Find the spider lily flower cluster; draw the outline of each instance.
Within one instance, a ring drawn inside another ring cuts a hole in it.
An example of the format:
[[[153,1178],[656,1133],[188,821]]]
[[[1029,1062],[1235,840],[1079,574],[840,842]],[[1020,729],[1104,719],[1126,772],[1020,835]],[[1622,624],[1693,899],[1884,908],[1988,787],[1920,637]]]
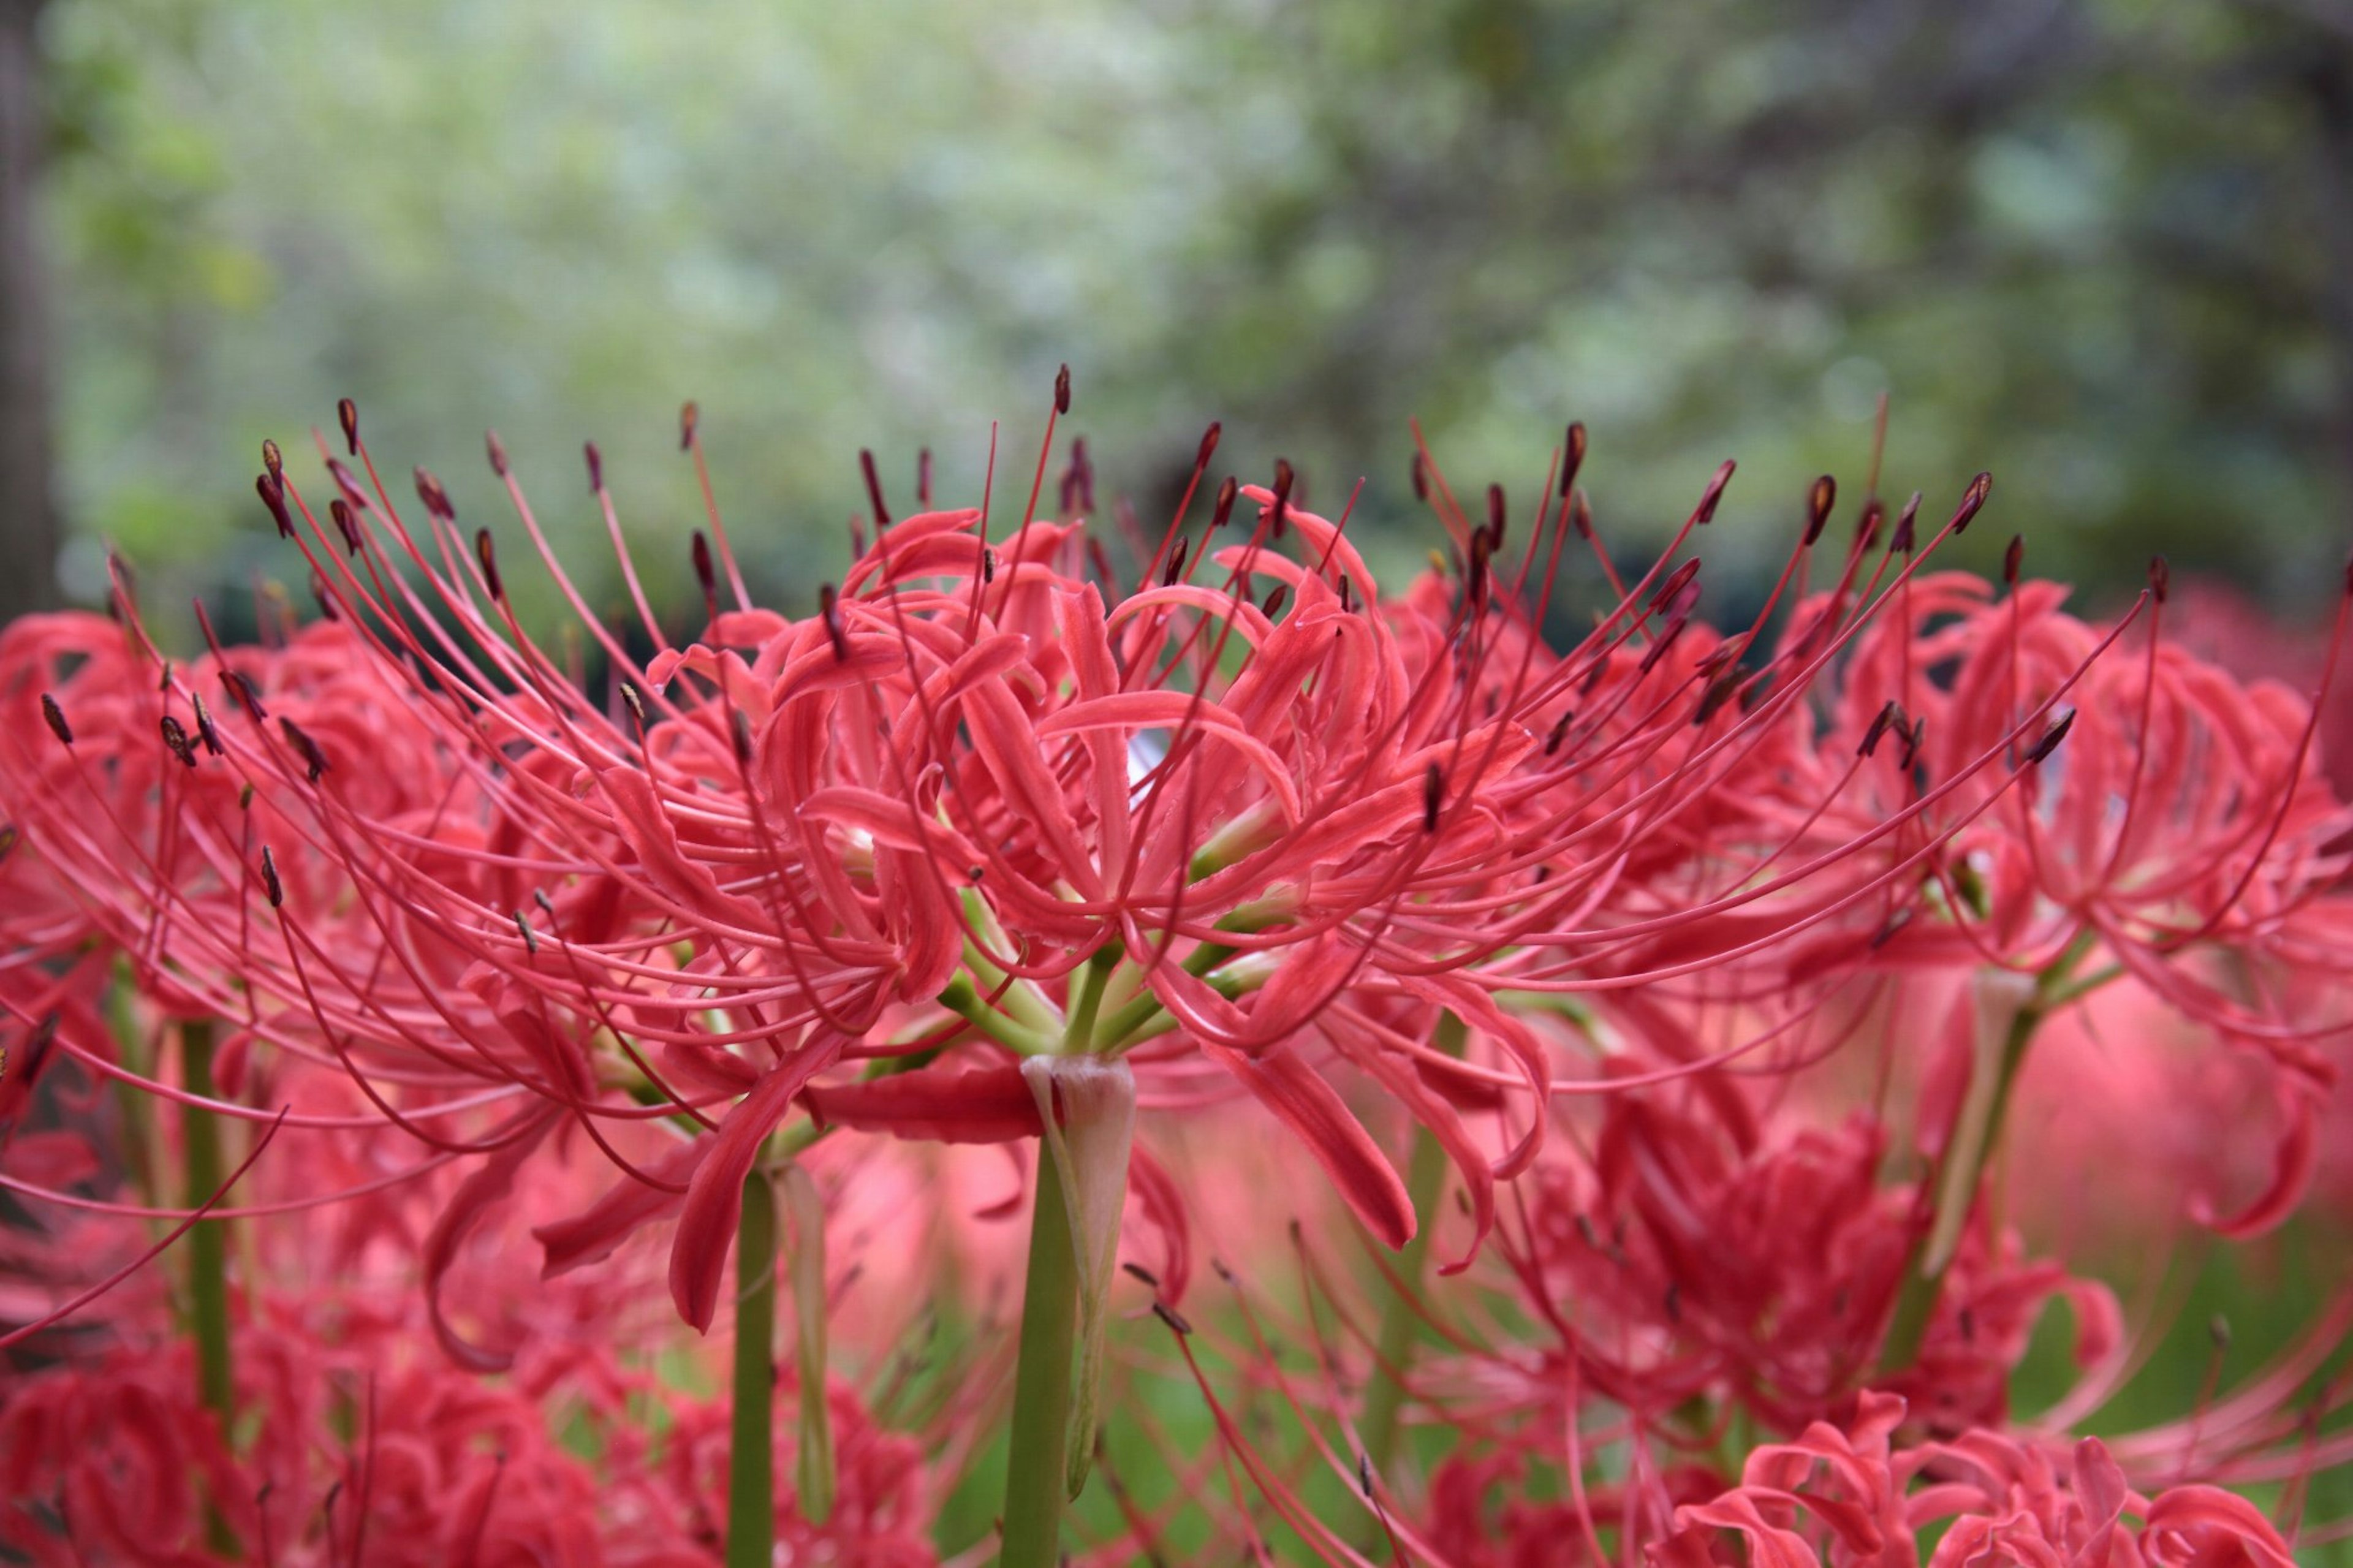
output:
[[[1396,595],[1281,464],[1265,486],[1214,479],[1214,425],[1166,530],[1097,530],[1082,444],[1043,515],[1054,419],[1021,508],[934,506],[928,458],[901,516],[870,457],[850,563],[798,618],[755,605],[714,504],[692,547],[701,613],[677,636],[640,585],[593,446],[586,465],[632,613],[597,617],[491,439],[509,548],[418,469],[412,505],[382,481],[348,403],[313,486],[269,446],[258,489],[321,610],[180,658],[156,646],[120,568],[110,616],[35,617],[0,633],[0,812],[6,823],[0,1179],[25,1221],[0,1234],[26,1286],[0,1345],[37,1337],[52,1363],[0,1395],[21,1504],[0,1537],[36,1559],[382,1561],[763,1561],[789,1542],[847,1562],[1269,1553],[1458,1563],[1912,1560],[1931,1521],[1947,1554],[2283,1560],[2309,1476],[2336,1462],[2333,1312],[2264,1376],[2154,1434],[2067,1448],[2155,1327],[2022,1232],[2000,1181],[2030,1060],[2105,1009],[2149,1007],[2261,1081],[2267,1170],[2185,1158],[2166,1204],[2226,1238],[2270,1231],[2307,1203],[2346,1030],[2348,822],[2315,756],[2311,703],[2186,657],[2167,636],[2164,570],[2119,617],[2086,623],[2010,557],[2000,585],[1936,562],[1989,501],[1982,475],[1942,514],[1867,500],[1841,531],[1828,478],[1794,509],[1787,562],[1752,618],[1711,627],[1698,553],[1732,473],[1720,469],[1657,559],[1630,580],[1595,532],[1573,426],[1533,507],[1459,500],[1426,450],[1412,470],[1448,549]],[[2048,1303],[2072,1304],[2079,1377],[2054,1414],[2015,1421],[2009,1390]],[[575,616],[567,654],[530,637],[507,594],[516,529]],[[1295,1322],[1271,1325],[1261,1279],[1306,1286]],[[1002,1502],[964,1531],[951,1504],[1001,1473]],[[184,1334],[160,1289],[185,1233]],[[2184,1136],[2243,1146],[2246,1120],[2214,1116]],[[2218,1484],[2289,1486],[2273,1517]],[[1187,1296],[1205,1239],[1220,1285]]]

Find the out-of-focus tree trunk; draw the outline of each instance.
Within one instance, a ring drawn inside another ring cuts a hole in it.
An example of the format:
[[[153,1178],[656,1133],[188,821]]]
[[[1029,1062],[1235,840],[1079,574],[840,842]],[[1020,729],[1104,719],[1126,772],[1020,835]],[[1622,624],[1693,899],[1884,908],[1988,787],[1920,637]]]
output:
[[[2353,10],[2348,10],[2346,26],[2320,41],[2321,58],[2308,79],[2321,129],[2320,187],[2323,194],[2316,215],[2327,262],[2320,313],[2334,348],[2338,384],[2333,434],[2348,493],[2353,493]]]
[[[52,485],[49,327],[47,318],[44,260],[38,232],[38,197],[46,129],[40,100],[37,21],[45,0],[0,0],[0,622],[56,604],[58,521]]]

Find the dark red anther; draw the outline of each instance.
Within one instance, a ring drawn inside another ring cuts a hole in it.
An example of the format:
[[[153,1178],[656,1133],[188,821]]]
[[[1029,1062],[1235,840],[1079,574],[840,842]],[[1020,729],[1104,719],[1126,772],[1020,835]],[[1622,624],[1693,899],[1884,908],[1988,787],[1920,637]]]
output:
[[[1908,728],[1901,731],[1900,738],[1903,748],[1898,759],[1899,769],[1909,772],[1915,769],[1925,738],[1926,716],[1915,716]]]
[[[326,757],[314,741],[290,719],[280,716],[279,723],[285,737],[301,757],[305,764],[309,782],[315,784],[329,766]]]
[[[1273,501],[1270,525],[1270,536],[1279,540],[1284,536],[1288,506],[1295,480],[1295,471],[1287,460],[1278,458],[1275,464],[1275,473],[1272,489]]]
[[[1182,575],[1187,553],[1189,541],[1180,538],[1176,541],[1164,569],[1162,582],[1164,586],[1174,585]]]
[[[927,447],[919,448],[917,467],[917,493],[919,506],[928,507],[932,504],[934,467],[932,451]]]
[[[1422,454],[1418,448],[1413,455],[1410,466],[1411,485],[1417,502],[1427,502],[1429,496],[1429,486],[1426,464]]]
[[[981,554],[982,574],[984,585],[993,584],[996,568],[996,557],[992,550],[985,546]]]
[[[878,530],[889,528],[892,521],[886,506],[873,456],[871,449],[860,448],[860,463],[872,513]]]
[[[485,432],[485,445],[488,460],[495,477],[505,479],[510,470],[508,455],[500,437],[493,429]]]
[[[358,416],[355,403],[349,396],[338,400],[337,411],[339,422],[346,440],[348,453],[355,456],[358,451]]]
[[[164,744],[185,767],[194,768],[196,763],[195,745],[185,727],[175,716],[165,714],[160,721],[160,732]]]
[[[1981,471],[1972,479],[1948,525],[1950,531],[1957,536],[1962,532],[1986,503],[1990,490],[1992,480],[1990,473]]]
[[[1544,747],[1544,753],[1547,756],[1556,754],[1565,741],[1568,730],[1574,719],[1574,710],[1563,711],[1549,733]]]
[[[601,495],[605,489],[605,483],[601,451],[596,441],[584,442],[583,452],[592,493]]]
[[[1155,1300],[1152,1305],[1152,1310],[1168,1328],[1180,1336],[1189,1336],[1193,1331],[1190,1323],[1176,1310],[1162,1300]]]
[[[429,513],[444,521],[455,522],[454,509],[441,482],[426,468],[419,467],[414,470],[414,481],[418,497]]]
[[[311,574],[310,584],[315,605],[322,617],[331,623],[340,622],[342,618],[337,604],[328,584],[322,574],[315,572]]]
[[[694,571],[705,602],[707,618],[715,621],[717,614],[717,593],[712,553],[708,541],[702,531],[697,529],[691,535],[691,552]]]
[[[1586,428],[1580,421],[1567,425],[1565,439],[1563,465],[1558,489],[1561,497],[1566,500],[1570,494],[1587,452],[1588,439]]]
[[[271,512],[281,538],[291,539],[295,536],[281,481],[266,471],[256,479],[257,492]]]
[[[1504,540],[1506,525],[1506,499],[1503,487],[1498,483],[1490,483],[1487,494],[1488,519],[1486,535],[1490,551],[1500,549]]]
[[[326,460],[326,465],[332,481],[340,491],[353,501],[354,505],[364,507],[367,505],[367,494],[355,473],[343,459],[330,457]]]
[[[1351,612],[1354,607],[1352,580],[1344,574],[1337,581],[1337,596],[1340,609],[1344,613]]]
[[[1721,670],[1710,680],[1695,710],[1694,720],[1694,727],[1704,726],[1730,700],[1739,689],[1745,672],[1736,666],[1731,666]]]
[[[221,676],[222,682],[256,721],[265,720],[268,716],[258,689],[249,677],[236,669],[224,669]]]
[[[1833,477],[1826,474],[1820,477],[1814,482],[1810,495],[1808,522],[1803,542],[1810,547],[1820,539],[1835,502],[1836,484]]]
[[[619,690],[625,705],[630,712],[641,733],[647,727],[649,721],[641,694],[634,683],[625,679],[619,682]]]
[[[1438,830],[1443,796],[1444,780],[1439,765],[1433,762],[1426,767],[1423,792],[1423,825],[1426,832],[1434,833]]]
[[[1694,514],[1697,525],[1704,526],[1712,521],[1720,503],[1722,495],[1736,468],[1735,460],[1725,459],[1713,476]]]
[[[2169,586],[2169,566],[2164,555],[2151,557],[2148,569],[2148,581],[2151,592],[2157,603],[2162,605],[2168,600]]]
[[[495,558],[492,536],[487,527],[478,529],[475,542],[476,551],[487,590],[494,600],[504,600],[502,584]]]
[[[1874,718],[1857,750],[1858,756],[1867,757],[1873,754],[1880,742],[1892,727],[1901,725],[1904,716],[1900,703],[1891,698],[1883,707]]]
[[[1264,614],[1271,620],[1278,617],[1287,598],[1287,587],[1282,584],[1277,584],[1268,593],[1261,607]]]
[[[837,661],[846,661],[849,656],[849,647],[839,607],[837,592],[831,583],[820,585],[819,595],[820,614]]]
[[[1915,491],[1906,502],[1898,518],[1889,542],[1890,552],[1909,555],[1915,548],[1916,518],[1921,500],[1921,494]]]
[[[754,752],[754,742],[749,720],[744,710],[738,707],[730,707],[729,711],[731,738],[734,754],[740,767],[749,769]]]
[[[1196,472],[1206,471],[1221,438],[1221,422],[1212,421],[1206,429],[1197,449]]]
[[[330,514],[350,554],[355,556],[362,552],[363,543],[354,515],[348,502],[340,496],[330,500]]]
[[[284,891],[270,847],[265,844],[261,853],[261,870],[268,900],[273,909],[282,908],[284,900]]]
[[[208,752],[216,756],[225,754],[225,749],[206,700],[200,692],[193,695],[193,708],[199,736]]]
[[[2003,568],[2003,578],[2006,585],[2014,589],[2019,580],[2024,548],[2022,535],[2014,534],[2005,550]]]
[[[1071,372],[1067,363],[1059,367],[1054,385],[1055,410],[1058,416],[1067,415],[1071,407]]]
[[[281,452],[274,439],[265,438],[262,444],[262,454],[265,470],[272,479],[282,483],[283,460]]]
[[[680,448],[682,452],[691,450],[695,440],[699,420],[699,405],[695,401],[690,400],[682,404],[680,416]]]
[[[1688,623],[1688,609],[1678,610],[1666,625],[1656,641],[1646,650],[1639,667],[1639,673],[1647,674],[1664,656],[1682,634]]]
[[[60,706],[53,695],[45,692],[40,700],[45,721],[59,742],[69,746],[73,743],[73,734]]]
[[[1875,542],[1885,518],[1885,510],[1883,502],[1874,497],[1866,501],[1858,526],[1855,547],[1857,553],[1868,551]]]
[[[2023,765],[2033,765],[2042,763],[2059,746],[2071,727],[2075,715],[2073,710],[2070,710],[2047,729],[2024,756]]]
[[[1672,601],[1697,575],[1701,563],[1699,558],[1694,557],[1687,560],[1672,574],[1653,595],[1648,605],[1648,613],[1656,613]]]
[[[1217,492],[1209,529],[1213,531],[1225,526],[1229,521],[1235,507],[1239,492],[1238,479],[1229,475],[1221,483]]]

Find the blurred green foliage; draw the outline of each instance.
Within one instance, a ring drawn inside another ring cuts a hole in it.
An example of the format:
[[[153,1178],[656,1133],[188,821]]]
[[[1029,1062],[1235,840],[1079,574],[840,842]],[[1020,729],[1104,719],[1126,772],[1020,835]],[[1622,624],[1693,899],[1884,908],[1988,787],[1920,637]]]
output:
[[[1225,460],[1248,477],[1289,454],[1324,508],[1367,477],[1361,515],[1409,563],[1409,415],[1462,488],[1501,479],[1525,516],[1567,417],[1592,426],[1590,482],[1607,536],[1630,545],[1681,515],[1722,456],[1743,463],[1711,551],[1713,574],[1753,574],[1785,547],[1810,475],[1829,468],[1859,490],[1875,395],[1894,395],[1885,489],[1947,503],[1979,466],[2000,479],[1981,562],[2021,529],[2033,566],[2120,597],[2150,551],[2239,577],[2300,609],[2325,590],[2353,460],[2353,10],[2334,0],[1987,0],[1963,8],[1905,0],[1253,0],[628,4],[429,0],[56,0],[45,20],[61,150],[50,200],[62,265],[65,491],[80,535],[67,577],[90,595],[107,538],[176,590],[212,590],[285,564],[248,490],[259,438],[294,439],[350,394],[382,458],[435,468],[470,521],[501,521],[479,444],[495,424],[572,560],[607,594],[611,581],[575,453],[596,437],[656,592],[682,603],[695,492],[673,449],[675,405],[700,398],[723,503],[760,580],[795,611],[841,560],[861,446],[875,448],[902,510],[919,445],[939,451],[944,495],[976,497],[992,418],[1004,420],[999,502],[1025,486],[1055,363],[1070,361],[1105,489],[1163,509],[1207,419],[1227,420]]]

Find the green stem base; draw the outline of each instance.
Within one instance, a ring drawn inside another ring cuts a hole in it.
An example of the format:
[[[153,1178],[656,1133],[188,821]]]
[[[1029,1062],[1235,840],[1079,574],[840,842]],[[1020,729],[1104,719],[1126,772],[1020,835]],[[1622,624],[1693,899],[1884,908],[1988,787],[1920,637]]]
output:
[[[773,1405],[776,1378],[774,1361],[777,1242],[775,1196],[766,1175],[756,1168],[745,1177],[738,1229],[737,1300],[732,1391],[726,1568],[772,1568],[774,1552]]]
[[[1060,1559],[1060,1524],[1066,1499],[1066,1457],[1078,1300],[1077,1266],[1059,1169],[1050,1144],[1040,1140],[1017,1367],[999,1568],[1054,1568]]]

